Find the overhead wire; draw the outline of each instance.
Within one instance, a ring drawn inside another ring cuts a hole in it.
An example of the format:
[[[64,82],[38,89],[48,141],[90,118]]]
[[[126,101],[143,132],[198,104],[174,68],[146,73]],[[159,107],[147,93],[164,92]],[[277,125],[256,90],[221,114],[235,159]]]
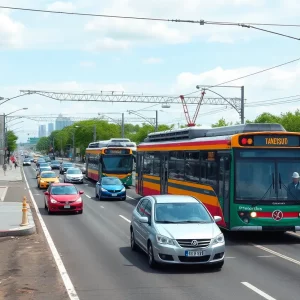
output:
[[[293,63],[297,61],[300,61],[300,58],[299,58],[292,60],[269,68],[268,68],[252,73],[246,75],[233,79],[223,82],[220,83],[215,85],[209,86],[209,88],[212,88],[224,85],[225,84],[229,83],[242,79],[246,78],[263,73],[280,67]],[[198,90],[195,91],[184,95],[185,96],[191,95],[196,93],[200,91]]]

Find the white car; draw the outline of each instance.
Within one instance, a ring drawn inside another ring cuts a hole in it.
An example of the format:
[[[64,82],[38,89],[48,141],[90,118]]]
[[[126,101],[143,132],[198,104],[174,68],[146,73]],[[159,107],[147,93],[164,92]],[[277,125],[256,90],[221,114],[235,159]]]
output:
[[[29,158],[25,158],[23,161],[23,166],[31,166],[31,160]]]
[[[84,177],[80,169],[78,168],[70,168],[66,171],[68,172],[64,172],[64,182],[67,183],[83,183],[83,177]]]

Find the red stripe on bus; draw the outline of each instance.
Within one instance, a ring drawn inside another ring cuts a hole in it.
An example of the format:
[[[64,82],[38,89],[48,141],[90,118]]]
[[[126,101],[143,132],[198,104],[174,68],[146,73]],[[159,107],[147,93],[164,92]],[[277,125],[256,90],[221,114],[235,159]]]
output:
[[[227,140],[220,140],[218,141],[211,141],[193,142],[184,142],[180,143],[164,144],[155,144],[139,145],[138,147],[139,149],[148,148],[162,147],[163,148],[169,148],[181,146],[188,146],[213,145],[229,145],[227,144],[231,141]]]
[[[283,218],[298,218],[299,216],[299,212],[283,212]],[[274,212],[257,212],[257,217],[266,218],[272,218],[272,213]]]

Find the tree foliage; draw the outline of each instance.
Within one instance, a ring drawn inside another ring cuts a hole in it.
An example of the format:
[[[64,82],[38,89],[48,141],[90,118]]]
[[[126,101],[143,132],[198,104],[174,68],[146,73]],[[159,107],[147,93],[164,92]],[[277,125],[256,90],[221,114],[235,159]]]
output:
[[[253,120],[247,120],[246,123],[277,123],[282,125],[287,131],[294,132],[300,132],[300,110],[297,110],[294,112],[281,113],[280,115],[274,115],[270,113],[266,112],[261,114],[258,116]],[[232,122],[225,122],[227,121],[223,118],[216,123],[211,126],[214,127],[219,127],[224,126],[233,125]]]
[[[68,148],[73,148],[73,136],[74,138],[75,147],[80,149],[81,156],[83,155],[89,143],[91,143],[94,139],[94,132],[96,128],[96,140],[107,140],[111,138],[116,138],[121,136],[121,125],[109,123],[104,120],[98,120],[88,120],[77,122],[70,126],[66,127],[61,130],[56,130],[52,132],[50,136],[41,138],[36,146],[37,151],[49,151],[52,146],[55,151],[64,151]],[[136,125],[130,124],[125,124],[124,129],[125,137],[137,143],[141,142],[146,138],[148,134],[155,131],[154,127],[149,124]],[[160,131],[172,129],[173,126],[159,125],[158,130]]]
[[[9,151],[12,152],[17,149],[17,142],[18,138],[13,131],[9,130],[8,132],[7,130],[7,146]]]

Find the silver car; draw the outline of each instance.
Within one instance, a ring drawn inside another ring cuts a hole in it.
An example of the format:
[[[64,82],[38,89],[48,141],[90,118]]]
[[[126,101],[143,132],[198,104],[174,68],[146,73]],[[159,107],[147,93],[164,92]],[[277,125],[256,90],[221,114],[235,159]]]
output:
[[[80,169],[78,168],[70,168],[65,172],[64,173],[64,182],[67,183],[83,183],[83,175]]]
[[[130,228],[131,236],[131,247],[133,251],[139,247],[148,254],[148,264],[152,268],[159,264],[208,264],[220,270],[224,264],[225,248],[225,242],[224,237],[217,224],[222,218],[218,216],[212,217],[204,205],[195,198],[190,196],[170,195],[160,195],[156,196],[148,196],[141,199],[133,212]]]

